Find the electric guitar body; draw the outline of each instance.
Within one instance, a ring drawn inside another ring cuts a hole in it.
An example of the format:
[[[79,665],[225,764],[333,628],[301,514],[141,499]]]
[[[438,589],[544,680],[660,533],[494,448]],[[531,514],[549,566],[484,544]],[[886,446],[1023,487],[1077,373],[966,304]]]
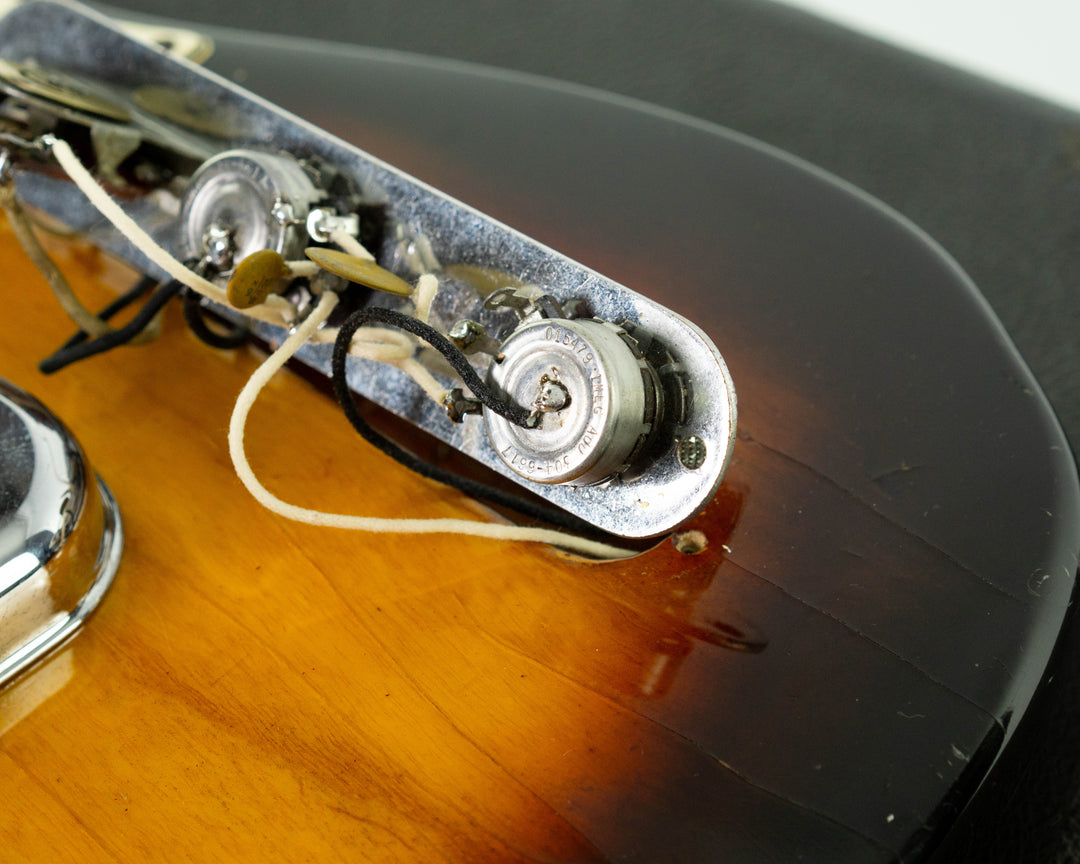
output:
[[[299,525],[262,510],[230,468],[226,432],[233,400],[263,357],[253,348],[214,350],[195,340],[172,307],[157,342],[96,356],[48,377],[36,367],[72,330],[7,228],[0,232],[5,278],[0,374],[45,402],[70,427],[121,505],[126,548],[112,588],[77,636],[0,690],[0,820],[4,861],[909,861],[929,854],[993,766],[1043,675],[1071,594],[1080,546],[1080,500],[1072,454],[1042,394],[979,292],[942,250],[910,223],[853,188],[779,152],[716,127],[599,94],[472,68],[377,53],[221,38],[210,68],[693,320],[721,348],[739,393],[739,427],[731,464],[718,492],[696,518],[627,561],[593,564],[543,546],[446,535],[372,535]],[[336,513],[500,519],[459,492],[414,475],[358,439],[326,392],[288,371],[276,377],[252,412],[247,436],[254,470],[284,500]],[[103,305],[134,278],[130,272],[76,238],[49,247],[90,307]]]

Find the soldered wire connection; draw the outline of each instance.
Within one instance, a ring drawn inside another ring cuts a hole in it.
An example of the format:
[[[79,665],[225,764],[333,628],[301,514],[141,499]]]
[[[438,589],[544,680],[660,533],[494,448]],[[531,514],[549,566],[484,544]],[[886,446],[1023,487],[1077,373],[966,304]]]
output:
[[[248,490],[264,507],[284,517],[308,524],[377,533],[453,533],[502,540],[545,543],[600,559],[624,558],[634,553],[605,543],[554,530],[447,518],[385,518],[329,513],[301,507],[283,501],[264,487],[255,475],[246,456],[244,438],[247,417],[261,390],[330,315],[338,301],[337,295],[328,291],[321,296],[315,308],[280,347],[258,367],[239,394],[230,421],[228,438],[230,453],[237,475]]]
[[[45,135],[40,139],[51,152],[59,165],[93,205],[134,245],[151,261],[177,281],[213,301],[228,307],[228,301],[224,290],[183,264],[162,247],[118,205],[82,164],[67,142],[52,135]],[[244,311],[249,317],[279,326],[292,326],[297,316],[295,305],[283,297],[271,295],[265,302]]]
[[[425,462],[375,431],[360,415],[346,381],[344,360],[351,354],[391,364],[409,375],[432,398],[441,403],[447,389],[415,358],[418,336],[442,354],[477,398],[495,412],[519,425],[528,425],[528,411],[490,392],[463,354],[428,321],[439,283],[435,274],[421,275],[413,292],[415,317],[377,306],[356,311],[339,330],[321,329],[340,299],[334,290],[323,291],[316,306],[256,371],[239,394],[230,422],[229,447],[235,470],[249,492],[267,508],[290,519],[319,525],[382,533],[457,533],[496,539],[547,543],[597,558],[621,558],[632,554],[615,546],[554,530],[453,519],[396,519],[332,514],[291,505],[272,495],[256,478],[246,457],[243,441],[247,417],[261,389],[304,343],[334,341],[333,384],[349,422],[365,439],[412,470],[479,498],[573,530],[594,531],[586,522],[556,509],[455,474]],[[83,308],[76,319],[81,331],[40,366],[46,373],[138,338],[172,297],[183,292],[185,317],[195,334],[215,347],[230,348],[243,343],[248,331],[239,326],[225,335],[209,329],[203,317],[199,296],[229,307],[227,293],[196,270],[198,262],[180,262],[152,239],[99,185],[64,140],[48,135],[39,139],[86,197],[130,242],[172,278],[160,285],[130,322],[114,331],[103,322],[148,289],[145,280],[97,316]],[[249,317],[279,326],[294,325],[299,314],[294,303],[272,293],[265,300],[244,310]],[[349,254],[372,261],[371,253],[344,231],[334,231],[329,239]],[[318,267],[308,262],[286,262],[291,277],[314,275]],[[385,323],[406,333],[384,328],[359,328],[367,322]]]

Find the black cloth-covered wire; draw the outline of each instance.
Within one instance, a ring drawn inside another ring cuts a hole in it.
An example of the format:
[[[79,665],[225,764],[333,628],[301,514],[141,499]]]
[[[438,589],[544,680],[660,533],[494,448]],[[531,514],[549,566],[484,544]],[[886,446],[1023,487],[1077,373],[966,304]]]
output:
[[[378,307],[370,307],[354,312],[342,327],[352,324],[349,339],[362,324],[374,322],[398,328],[417,336],[425,341],[439,352],[458,373],[469,390],[488,408],[518,426],[526,427],[530,412],[522,407],[501,398],[491,391],[475,371],[464,354],[441,333],[433,327],[410,316],[394,310]],[[342,340],[339,334],[338,343]]]
[[[232,349],[244,344],[248,340],[249,334],[248,328],[241,324],[234,324],[229,332],[222,333],[214,330],[206,323],[200,295],[185,286],[182,295],[184,319],[196,337],[212,347],[220,349]]]
[[[115,315],[140,298],[158,284],[158,280],[151,276],[142,276],[133,287],[106,305],[96,316],[106,323]],[[61,347],[67,349],[84,342],[90,337],[86,331],[80,329]]]
[[[184,286],[174,279],[160,285],[129,322],[116,330],[90,340],[83,339],[73,344],[66,344],[56,352],[40,362],[39,369],[43,374],[51,374],[73,363],[127,343],[145,328],[153,318]]]
[[[520,418],[523,424],[528,412],[493,395],[472,368],[463,354],[439,332],[414,318],[392,310],[374,307],[359,310],[351,314],[342,325],[335,341],[332,359],[332,382],[335,394],[349,422],[364,439],[384,453],[420,475],[452,487],[472,497],[514,510],[524,515],[576,533],[592,536],[605,536],[596,527],[564,511],[467,478],[424,461],[377,431],[361,416],[347,382],[346,363],[352,338],[359,327],[367,323],[376,322],[406,330],[425,340],[443,355],[459,373],[474,395],[490,408],[513,422]]]

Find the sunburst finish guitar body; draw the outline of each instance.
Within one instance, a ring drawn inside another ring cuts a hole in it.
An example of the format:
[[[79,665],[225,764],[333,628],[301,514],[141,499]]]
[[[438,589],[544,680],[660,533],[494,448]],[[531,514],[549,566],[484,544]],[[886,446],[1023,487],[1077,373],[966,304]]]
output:
[[[243,69],[245,86],[692,319],[721,347],[739,391],[739,434],[723,485],[698,516],[626,561],[593,564],[544,546],[446,535],[370,535],[295,524],[259,508],[232,472],[225,435],[233,400],[263,356],[256,348],[212,350],[196,340],[170,307],[160,339],[143,347],[118,349],[46,377],[36,367],[72,330],[6,226],[0,233],[5,288],[0,373],[50,406],[74,432],[121,505],[126,549],[112,589],[78,635],[0,690],[2,861],[900,861],[928,855],[1000,755],[1044,671],[1072,590],[1080,541],[1077,476],[1068,447],[1040,391],[977,290],[933,242],[884,206],[810,167],[727,131],[603,96],[458,66],[223,39],[210,65],[227,75]],[[358,439],[324,390],[289,372],[276,377],[254,409],[247,433],[252,464],[269,488],[285,500],[334,513],[501,520],[457,491],[417,477]],[[48,247],[90,307],[102,306],[135,275],[76,237]]]

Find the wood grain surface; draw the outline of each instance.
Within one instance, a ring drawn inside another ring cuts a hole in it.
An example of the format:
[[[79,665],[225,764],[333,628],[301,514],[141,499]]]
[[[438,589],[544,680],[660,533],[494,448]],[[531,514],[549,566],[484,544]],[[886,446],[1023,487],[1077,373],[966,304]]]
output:
[[[694,319],[720,346],[739,387],[741,431],[720,493],[689,526],[706,535],[706,551],[686,556],[667,540],[623,564],[587,564],[543,547],[475,540],[358,535],[296,525],[261,511],[233,476],[224,439],[232,401],[261,357],[254,349],[218,352],[195,341],[172,308],[159,342],[94,358],[46,379],[35,364],[64,340],[71,328],[4,230],[5,304],[0,373],[40,398],[70,425],[121,503],[128,543],[115,586],[79,637],[0,693],[0,815],[4,860],[844,861],[921,860],[988,772],[1041,677],[1068,601],[1080,543],[1075,466],[1037,385],[971,283],[939,249],[889,211],[829,178],[725,131],[549,85],[382,56],[222,39],[218,59],[276,102],[303,109],[338,133]],[[357,439],[325,393],[286,373],[268,389],[250,417],[249,448],[258,475],[285,500],[329,510],[379,515],[498,517],[455,492],[414,477]],[[135,278],[84,245],[57,243],[56,257],[94,307]]]
[[[583,784],[641,783],[638,794],[661,806],[663,764],[642,768],[642,755],[689,747],[598,690],[636,690],[654,641],[689,611],[688,592],[714,569],[731,503],[722,496],[700,524],[711,533],[711,547],[699,556],[680,555],[668,541],[630,563],[598,565],[573,561],[548,548],[453,537],[369,536],[291,524],[260,510],[231,472],[225,438],[231,401],[260,359],[254,350],[215,351],[194,340],[171,307],[162,339],[148,347],[120,349],[45,378],[34,364],[67,336],[68,323],[5,227],[0,235],[9,317],[0,355],[3,374],[50,405],[74,431],[121,503],[127,543],[116,583],[88,626],[62,651],[0,693],[0,778],[6,861],[174,860],[178,849],[200,860],[336,860],[347,847],[369,860],[591,860],[603,857],[579,829],[604,817],[574,802]],[[332,401],[295,376],[280,375],[253,412],[249,434],[252,462],[269,487],[288,500],[343,512],[484,518],[456,492],[418,479],[357,439]],[[59,260],[91,306],[134,277],[78,243],[58,246]],[[605,689],[573,672],[598,666],[606,672]]]

